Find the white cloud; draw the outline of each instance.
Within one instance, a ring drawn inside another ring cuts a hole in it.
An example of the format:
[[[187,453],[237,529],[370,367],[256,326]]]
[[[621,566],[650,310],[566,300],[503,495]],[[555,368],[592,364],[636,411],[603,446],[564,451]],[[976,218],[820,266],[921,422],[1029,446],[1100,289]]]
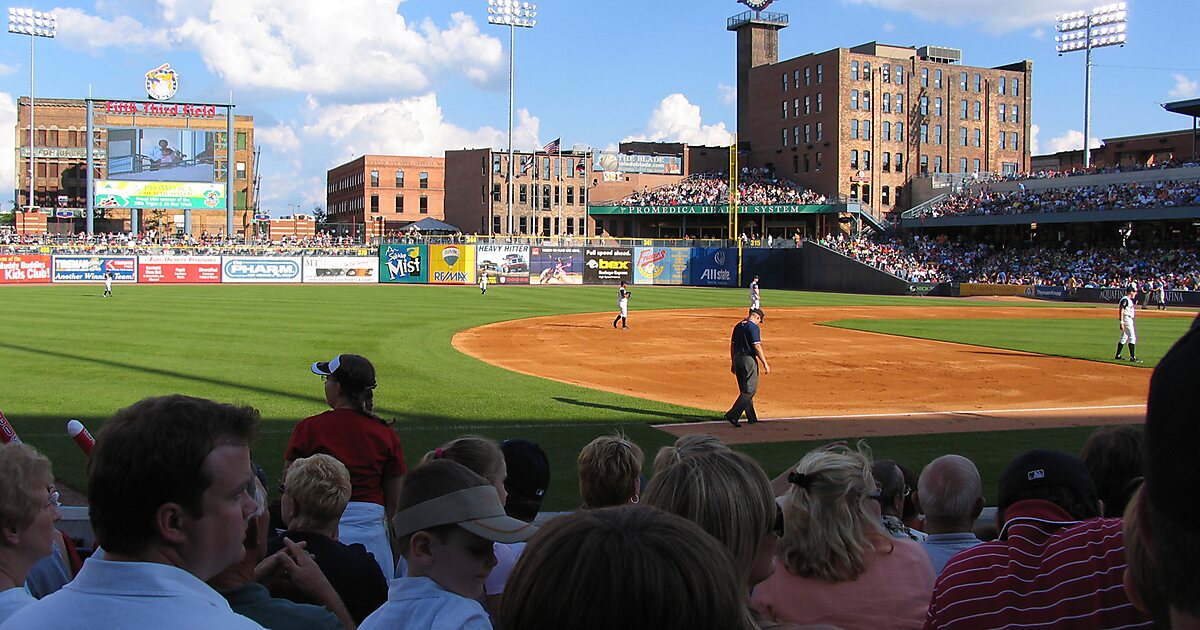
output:
[[[1178,99],[1190,99],[1200,96],[1200,82],[1190,79],[1185,75],[1177,73],[1173,73],[1174,85],[1168,93],[1170,97]]]
[[[719,95],[719,101],[725,105],[733,105],[736,101],[737,95],[737,91],[736,87],[727,84],[719,83],[717,87]]]
[[[1030,129],[1030,133],[1029,144],[1031,155],[1040,155],[1040,150],[1039,137],[1040,129],[1039,125],[1035,124],[1031,124]]]
[[[889,33],[894,32],[896,28],[895,24],[891,22],[885,22],[882,26],[882,31]]]
[[[293,126],[286,124],[280,124],[269,127],[257,127],[254,132],[256,144],[260,144],[269,149],[283,153],[292,153],[297,151],[301,148],[299,139]]]
[[[121,15],[110,20],[73,8],[57,8],[53,10],[59,18],[59,28],[57,39],[73,49],[90,51],[94,55],[105,47],[112,46],[124,49],[135,49],[168,47],[171,41],[165,28],[151,28],[134,18],[125,15]]]
[[[0,93],[0,128],[9,129],[15,129],[17,121],[17,109],[16,102],[13,96],[7,93]],[[0,160],[0,181],[16,187],[15,170],[15,160]],[[13,133],[0,134],[0,155],[13,156],[15,148],[15,139]]]
[[[1047,29],[1039,26],[1030,31],[1029,36],[1033,39],[1041,41],[1045,41],[1047,36]]]
[[[1066,151],[1079,150],[1083,148],[1083,140],[1084,136],[1081,131],[1070,129],[1062,135],[1053,138],[1049,140],[1047,148],[1047,153],[1055,153]],[[1099,138],[1092,137],[1089,142],[1090,148],[1097,148],[1102,144]]]
[[[1056,0],[1052,3],[1041,0],[1009,0],[1005,3],[992,0],[846,0],[850,3],[872,6],[891,11],[909,13],[927,21],[948,23],[954,25],[977,23],[989,31],[1004,32],[1040,24],[1052,24],[1056,14],[1082,9],[1089,9],[1095,4],[1095,0]]]
[[[694,145],[726,146],[733,140],[724,123],[705,125],[702,121],[700,107],[690,103],[683,94],[675,93],[664,98],[652,114],[643,132],[625,137],[623,141],[683,142]]]
[[[0,63],[0,76],[12,74],[16,71],[16,67],[11,65]]]

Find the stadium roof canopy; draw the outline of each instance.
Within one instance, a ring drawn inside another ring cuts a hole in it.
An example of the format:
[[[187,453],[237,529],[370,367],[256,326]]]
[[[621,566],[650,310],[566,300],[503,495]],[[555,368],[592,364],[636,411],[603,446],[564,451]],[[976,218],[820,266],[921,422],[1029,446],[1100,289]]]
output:
[[[1200,98],[1191,99],[1162,104],[1162,106],[1166,111],[1194,117],[1200,117]]]

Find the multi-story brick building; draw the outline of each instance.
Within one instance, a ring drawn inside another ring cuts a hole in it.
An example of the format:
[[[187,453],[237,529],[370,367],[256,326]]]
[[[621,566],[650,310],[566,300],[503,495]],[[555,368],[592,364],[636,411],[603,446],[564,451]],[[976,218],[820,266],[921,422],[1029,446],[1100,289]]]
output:
[[[87,195],[87,109],[85,100],[36,98],[34,102],[34,208],[74,213],[75,219],[57,219],[46,224],[48,229],[70,232],[83,229]],[[104,102],[96,102],[93,122],[95,141],[93,155],[97,180],[106,177],[106,152],[110,129],[146,128],[181,129],[212,132],[215,136],[211,163],[215,178],[222,181],[229,169],[226,153],[227,119],[210,108],[196,108],[203,115],[185,115],[165,106],[163,114],[130,113],[130,107],[106,107]],[[235,230],[251,230],[253,221],[255,156],[254,145],[254,122],[252,116],[234,116],[234,222]],[[29,206],[29,99],[21,96],[18,100],[15,134],[15,200],[18,211]],[[139,231],[153,226],[161,232],[181,231],[184,227],[183,212],[179,210],[146,208],[138,212]],[[227,222],[227,210],[191,210],[191,228],[194,235],[224,233]],[[127,209],[97,208],[96,232],[129,231],[134,213]]]
[[[358,234],[359,226],[366,226],[367,234],[376,234],[380,231],[395,231],[427,217],[445,220],[446,170],[444,158],[383,155],[363,155],[327,171],[327,222],[344,226]]]
[[[820,193],[857,200],[878,215],[907,206],[905,192],[910,177],[923,172],[1021,172],[1029,170],[1031,61],[989,68],[961,65],[961,51],[931,46],[918,48],[869,43],[851,48],[837,48],[781,61],[777,59],[779,30],[787,26],[787,15],[751,11],[729,19],[727,28],[738,34],[738,128],[740,149],[748,154],[749,166],[766,167]]]
[[[513,202],[513,235],[568,236],[584,235],[590,228],[587,219],[588,183],[591,172],[590,151],[563,150],[560,154],[514,152]],[[508,155],[506,151],[484,148],[446,151],[446,177],[455,184],[446,193],[446,221],[467,232],[482,234],[508,234],[508,196],[507,189]]]

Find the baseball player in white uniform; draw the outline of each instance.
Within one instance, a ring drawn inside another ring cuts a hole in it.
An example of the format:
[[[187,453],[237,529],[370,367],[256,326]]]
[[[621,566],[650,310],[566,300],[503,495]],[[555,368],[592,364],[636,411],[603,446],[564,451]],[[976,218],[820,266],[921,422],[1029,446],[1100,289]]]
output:
[[[104,278],[105,289],[104,292],[103,297],[112,297],[112,272],[106,272]]]
[[[626,281],[621,281],[618,296],[618,302],[619,312],[612,324],[615,329],[619,321],[622,324],[621,329],[628,329],[627,320],[627,316],[628,302],[631,292],[627,290]]]
[[[478,285],[481,290],[481,294],[486,294],[487,289],[489,280],[485,269],[480,268],[479,273],[479,280]]]
[[[1137,287],[1129,286],[1126,291],[1126,295],[1119,300],[1119,322],[1121,334],[1116,351],[1115,360],[1122,360],[1122,348],[1128,342],[1130,354],[1129,362],[1138,363],[1143,363],[1136,355],[1136,345],[1135,312]]]
[[[755,275],[752,280],[749,286],[750,290],[750,311],[753,312],[753,311],[761,308],[760,301],[759,280],[759,276]]]

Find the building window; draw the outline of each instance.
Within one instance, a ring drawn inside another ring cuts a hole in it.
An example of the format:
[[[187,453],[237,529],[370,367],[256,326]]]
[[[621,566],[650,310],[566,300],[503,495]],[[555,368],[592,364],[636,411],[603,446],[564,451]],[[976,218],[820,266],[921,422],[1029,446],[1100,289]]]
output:
[[[379,174],[378,170],[370,170],[370,187],[379,187]]]
[[[864,120],[862,123],[862,138],[866,140],[871,139],[871,120]]]
[[[395,173],[395,187],[400,188],[404,188],[404,170],[397,170]]]
[[[859,153],[858,150],[850,150],[850,169],[858,169],[859,162],[858,157]]]
[[[891,97],[890,93],[884,93],[882,99],[882,109],[884,113],[890,113],[891,109]]]
[[[248,145],[248,137],[246,132],[236,132],[235,136],[236,140],[236,150],[246,150]]]
[[[896,153],[894,163],[896,172],[901,172],[905,169],[903,168],[904,162],[903,157],[904,153]],[[900,193],[899,188],[897,188],[897,199],[899,199],[899,195]]]
[[[800,71],[801,70],[797,69],[793,71],[793,84],[797,89],[800,85]]]
[[[919,129],[919,133],[920,143],[924,144],[928,143],[928,124],[922,123]]]
[[[939,173],[943,172],[943,158],[940,156],[935,156],[934,161],[934,172]]]
[[[557,206],[561,205],[562,187],[557,185],[553,187],[554,205]]]
[[[789,110],[788,103],[786,100],[781,103],[782,105],[782,118],[786,120],[788,117]]]
[[[811,85],[811,67],[804,67],[804,75],[805,85]]]
[[[962,120],[967,120],[969,115],[969,101],[963,98],[960,102],[961,107],[960,110]]]
[[[865,91],[862,94],[863,104],[863,108],[866,112],[871,110],[871,91]]]
[[[247,166],[246,162],[239,161],[235,163],[235,179],[246,179],[247,171]],[[51,176],[56,177],[59,175],[55,173]],[[55,166],[57,171],[57,163]]]
[[[943,101],[941,97],[936,97],[934,103],[934,112],[935,116],[941,117],[943,113]]]
[[[1000,130],[999,135],[999,146],[1002,150],[1007,147],[1007,137],[1006,132]]]
[[[800,116],[799,110],[800,98],[793,99],[793,116]]]
[[[816,110],[819,114],[823,109],[823,97],[821,93],[817,93],[817,97],[816,101],[817,105]]]
[[[379,213],[379,196],[376,194],[372,194],[370,197],[370,213]]]
[[[789,137],[788,130],[785,126],[781,131],[782,138],[781,139],[782,146],[788,146],[788,141]]]
[[[982,120],[982,106],[980,101],[974,101],[974,120]]]
[[[519,189],[519,203],[523,205],[528,204],[528,195],[527,184],[520,184]]]
[[[519,217],[518,223],[519,229],[519,233],[524,234],[527,232],[527,217],[521,216],[523,217]],[[599,226],[597,223],[597,235],[601,234],[600,233]]]
[[[789,88],[789,77],[787,71],[782,74],[782,91],[786,92]]]
[[[857,200],[859,193],[859,184],[855,183],[852,183],[850,189],[850,198]]]
[[[575,191],[574,186],[566,186],[566,205],[575,205],[574,196]]]
[[[862,79],[867,81],[871,81],[871,71],[870,62],[865,62],[864,60],[863,65]]]
[[[862,153],[862,166],[864,170],[869,170],[871,167],[871,152],[868,150],[864,150]]]
[[[888,64],[883,64],[881,67],[881,78],[883,83],[890,83],[890,78],[891,66]]]
[[[934,144],[938,145],[942,144],[942,125],[935,125],[934,130]]]
[[[1007,81],[1006,77],[1002,76],[998,78],[998,93],[1001,95],[1005,95],[1007,90]]]
[[[822,152],[817,151],[815,155],[815,171],[820,173],[822,166]]]
[[[977,173],[981,172],[980,171],[980,166],[981,164],[980,159],[976,158],[973,161],[973,171],[971,172]]]
[[[981,147],[981,131],[979,128],[975,128],[974,131],[974,144],[973,142],[974,147]]]
[[[426,195],[421,195],[419,199],[419,214],[428,214],[428,199]]]
[[[929,70],[926,68],[922,68],[921,73],[920,86],[924,88],[929,88]]]
[[[502,172],[502,160],[503,156],[500,154],[492,154],[492,173],[497,173],[497,174]]]
[[[851,120],[851,124],[850,139],[859,139],[859,120],[855,119]]]
[[[1006,107],[1003,103],[998,106],[998,117],[1000,122],[1006,122]]]
[[[891,205],[890,204],[889,187],[884,185],[881,189],[881,204],[885,206]]]
[[[1016,97],[1020,97],[1020,79],[1013,78],[1011,82],[1011,88],[1012,96]]]
[[[1020,123],[1019,110],[1019,105],[1013,105],[1011,109],[1011,122],[1016,123]]]
[[[807,94],[804,98],[804,114],[808,116],[811,112],[810,108],[811,102],[811,96]]]
[[[974,76],[974,91],[978,93],[982,91],[982,79],[981,74],[977,73]]]
[[[964,92],[968,90],[969,83],[968,74],[967,72],[960,72],[960,89]]]
[[[881,169],[885,172],[889,172],[891,163],[891,153],[885,152],[881,154],[882,160]]]
[[[429,189],[429,176],[427,172],[419,172],[419,188],[424,189]]]
[[[968,146],[968,129],[965,127],[960,127],[960,140],[961,146]]]
[[[895,95],[895,112],[899,114],[904,113],[904,101],[903,94],[899,93]]]
[[[1019,132],[1012,132],[1011,137],[1012,135],[1012,149],[1015,151],[1019,150]]]
[[[871,199],[871,188],[870,184],[863,183],[862,188],[862,200],[864,204],[869,204]]]
[[[1002,174],[1007,175],[1012,175],[1017,173],[1018,163],[1012,163],[1006,162],[1002,164]]]
[[[858,61],[851,61],[851,80],[857,80],[860,78],[859,63]]]
[[[919,112],[921,116],[928,116],[928,97],[922,95],[919,99]]]
[[[935,71],[934,83],[934,87],[940,89],[942,86],[943,72],[940,68]]]
[[[967,173],[967,165],[968,161],[967,158],[960,158],[960,168],[959,173]]]
[[[859,90],[851,90],[851,110],[859,110]]]
[[[800,144],[799,135],[800,131],[800,127],[795,125],[792,130],[793,134],[792,140],[793,146],[797,146]]]
[[[492,196],[492,201],[497,202],[501,201],[501,184],[497,183],[493,183],[492,187],[492,191],[491,198]]]
[[[895,67],[895,80],[896,84],[901,85],[904,83],[904,66],[897,64]]]
[[[548,184],[544,184],[542,187],[542,193],[541,197],[542,203],[542,208],[547,208],[547,209],[551,207],[550,198],[551,200],[551,186]]]
[[[810,156],[806,153],[803,160],[804,166],[804,172],[806,173],[810,172]]]
[[[821,142],[823,138],[823,122],[816,122],[816,141]],[[818,157],[818,171],[820,167],[820,161]]]
[[[904,142],[904,124],[901,122],[897,122],[895,125],[895,138],[897,142]]]
[[[395,213],[404,213],[404,198],[402,194],[397,194],[395,197]]]
[[[882,121],[882,140],[887,141],[891,141],[891,123],[888,121]]]
[[[919,156],[919,171],[923,174],[928,173],[929,161],[928,155],[923,154]]]
[[[822,83],[823,79],[823,64],[818,63],[816,67],[816,71],[817,81],[818,84]]]
[[[811,143],[811,124],[804,124],[804,143]]]

